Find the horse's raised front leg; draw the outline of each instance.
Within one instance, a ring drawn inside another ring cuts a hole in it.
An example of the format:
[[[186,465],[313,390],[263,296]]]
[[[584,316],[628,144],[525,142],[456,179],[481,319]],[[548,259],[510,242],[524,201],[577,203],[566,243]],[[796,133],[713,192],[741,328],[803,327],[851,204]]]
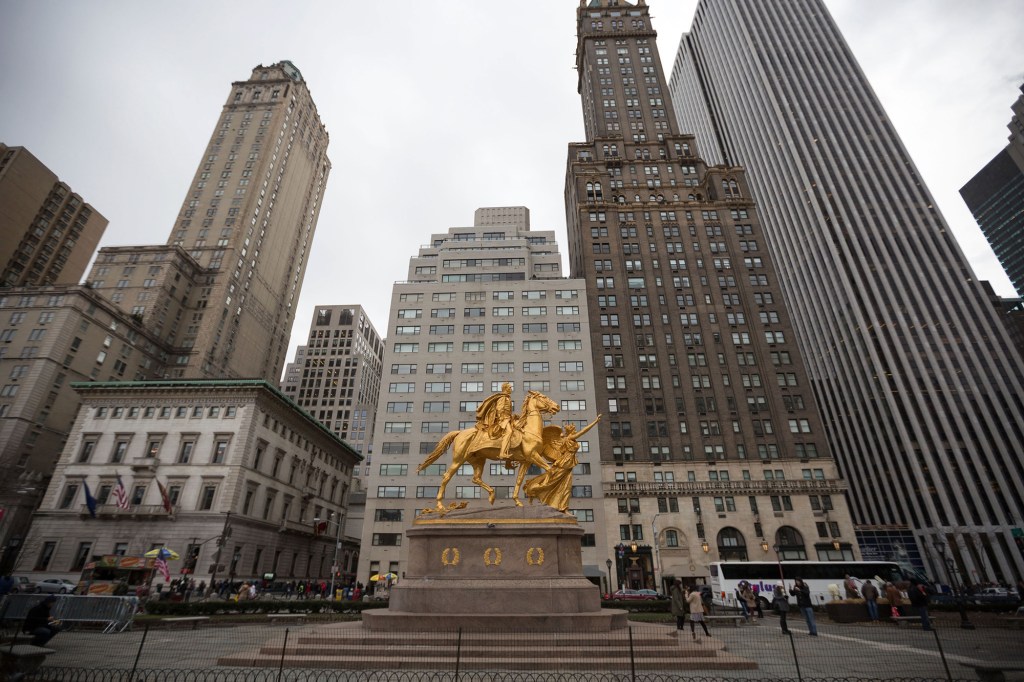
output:
[[[436,508],[440,511],[444,511],[445,507],[443,502],[447,484],[458,470],[460,466],[457,462],[454,461],[446,471],[442,478],[437,496]]]
[[[489,499],[489,503],[493,505],[496,494],[494,488],[485,483],[482,478],[484,461],[476,457],[472,463],[474,473],[472,479],[472,481],[480,487],[487,491]]]

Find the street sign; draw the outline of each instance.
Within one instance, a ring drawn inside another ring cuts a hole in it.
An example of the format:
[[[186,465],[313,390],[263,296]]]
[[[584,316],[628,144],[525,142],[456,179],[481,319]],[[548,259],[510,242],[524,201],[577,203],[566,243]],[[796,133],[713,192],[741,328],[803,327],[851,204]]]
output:
[[[1024,529],[1020,528],[1013,528],[1011,532],[1012,532],[1012,537],[1017,538],[1024,538]]]

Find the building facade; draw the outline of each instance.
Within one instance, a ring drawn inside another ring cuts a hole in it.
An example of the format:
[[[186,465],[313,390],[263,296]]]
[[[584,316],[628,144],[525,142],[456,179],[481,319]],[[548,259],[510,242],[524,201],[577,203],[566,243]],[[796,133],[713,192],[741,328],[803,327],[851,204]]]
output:
[[[577,63],[587,141],[570,145],[565,189],[571,276],[585,280],[598,412],[607,414],[600,425],[602,483],[607,507],[607,544],[618,549],[607,561],[615,566],[616,586],[666,589],[670,577],[699,581],[709,577],[709,562],[777,558],[829,560],[859,556],[844,495],[847,486],[837,474],[761,225],[761,208],[752,200],[743,167],[707,164],[692,134],[679,132],[647,5],[610,0],[581,1],[577,16]]]
[[[33,509],[38,505],[74,422],[80,398],[70,385],[78,381],[136,381],[159,378],[166,353],[158,338],[88,287],[54,285],[43,287],[17,287],[0,290],[0,469],[5,473],[0,482],[0,506],[4,511],[0,532],[0,545],[3,549],[0,570],[9,570],[26,536]]]
[[[315,307],[307,344],[297,348],[295,362],[288,365],[297,367],[293,377],[287,374],[282,384],[282,391],[360,454],[369,454],[373,433],[373,426],[380,390],[384,343],[363,308],[357,305],[324,305]],[[366,472],[356,471],[357,478]]]
[[[978,281],[822,0],[765,1],[701,0],[690,31],[682,37],[673,70],[670,94],[682,127],[693,131],[706,160],[745,165],[752,198],[758,203],[765,245],[773,258],[829,441],[850,487],[851,510],[865,543],[880,543],[890,528],[897,538],[910,529],[933,577],[948,580],[938,545],[944,545],[965,582],[1016,581],[1024,572],[1024,558],[1012,538],[1024,515],[1024,464],[1019,451],[1024,438],[1022,361],[982,283]],[[899,485],[900,495],[878,482],[886,478]]]
[[[88,278],[91,285],[153,329],[159,329],[175,350],[169,378],[261,377],[275,384],[280,380],[300,290],[331,164],[327,156],[329,137],[302,74],[289,61],[254,68],[249,80],[234,83],[165,246],[101,249]],[[189,256],[183,260],[177,250]]]
[[[420,473],[417,468],[447,432],[474,427],[477,407],[506,382],[510,383],[516,412],[526,391],[536,390],[559,402],[561,410],[549,422],[560,426],[571,422],[581,429],[600,412],[595,402],[584,283],[561,277],[561,261],[553,231],[532,231],[526,207],[478,208],[472,227],[454,227],[436,235],[410,260],[408,280],[394,284],[372,456],[367,458],[366,507],[359,572],[361,581],[378,572],[394,572],[401,576],[407,561],[404,534],[422,508],[434,508],[441,478],[452,461],[450,452]],[[599,583],[606,577],[605,558],[610,550],[605,543],[596,429],[581,439],[570,509],[583,529],[583,562],[587,575]],[[497,504],[509,504],[517,472],[495,461],[484,471],[484,479],[497,490]],[[458,472],[447,487],[446,500],[487,500],[481,488],[471,482],[472,470]]]
[[[263,380],[198,380],[192,381],[109,382],[75,383],[83,403],[38,512],[16,570],[75,579],[91,557],[111,554],[136,555],[164,545],[182,557],[169,563],[172,574],[188,569],[198,583],[212,578],[251,579],[274,573],[274,580],[329,579],[336,561],[343,580],[351,579],[359,551],[354,538],[343,538],[335,550],[346,512],[345,502],[351,475],[361,456]],[[121,481],[127,497],[124,507],[118,505],[116,490]],[[90,511],[86,489],[95,500],[95,515]]]
[[[87,265],[109,222],[25,148],[0,144],[0,269],[0,287],[79,283]]]
[[[1009,144],[961,188],[960,194],[974,216],[1019,295],[1024,295],[1024,95],[1020,95],[1012,107],[1013,115],[1009,126]]]

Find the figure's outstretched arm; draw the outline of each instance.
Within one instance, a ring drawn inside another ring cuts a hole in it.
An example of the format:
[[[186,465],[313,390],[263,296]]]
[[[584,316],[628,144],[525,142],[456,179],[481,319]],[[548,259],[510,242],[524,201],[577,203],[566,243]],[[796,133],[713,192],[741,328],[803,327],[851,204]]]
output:
[[[596,419],[581,430],[571,436],[574,440],[579,438],[592,428],[597,425],[600,420],[602,415],[599,414]]]

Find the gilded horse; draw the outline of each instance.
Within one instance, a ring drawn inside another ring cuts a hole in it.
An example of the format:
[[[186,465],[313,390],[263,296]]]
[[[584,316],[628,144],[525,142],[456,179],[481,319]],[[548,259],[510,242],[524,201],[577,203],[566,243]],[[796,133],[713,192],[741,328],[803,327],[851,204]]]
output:
[[[536,465],[546,471],[550,469],[550,459],[544,449],[560,435],[561,429],[555,426],[545,427],[542,414],[556,414],[560,409],[557,403],[539,392],[529,391],[524,399],[522,417],[516,421],[522,423],[521,430],[517,427],[508,451],[508,461],[520,464],[513,497],[516,506],[522,506],[519,496],[529,465]],[[473,482],[488,492],[489,500],[493,505],[496,491],[482,480],[483,466],[487,460],[500,460],[501,438],[491,438],[484,429],[474,427],[450,432],[443,437],[433,451],[418,467],[419,472],[434,463],[452,446],[453,460],[442,479],[437,496],[437,510],[446,511],[443,502],[447,484],[463,465],[469,463],[473,468]]]

